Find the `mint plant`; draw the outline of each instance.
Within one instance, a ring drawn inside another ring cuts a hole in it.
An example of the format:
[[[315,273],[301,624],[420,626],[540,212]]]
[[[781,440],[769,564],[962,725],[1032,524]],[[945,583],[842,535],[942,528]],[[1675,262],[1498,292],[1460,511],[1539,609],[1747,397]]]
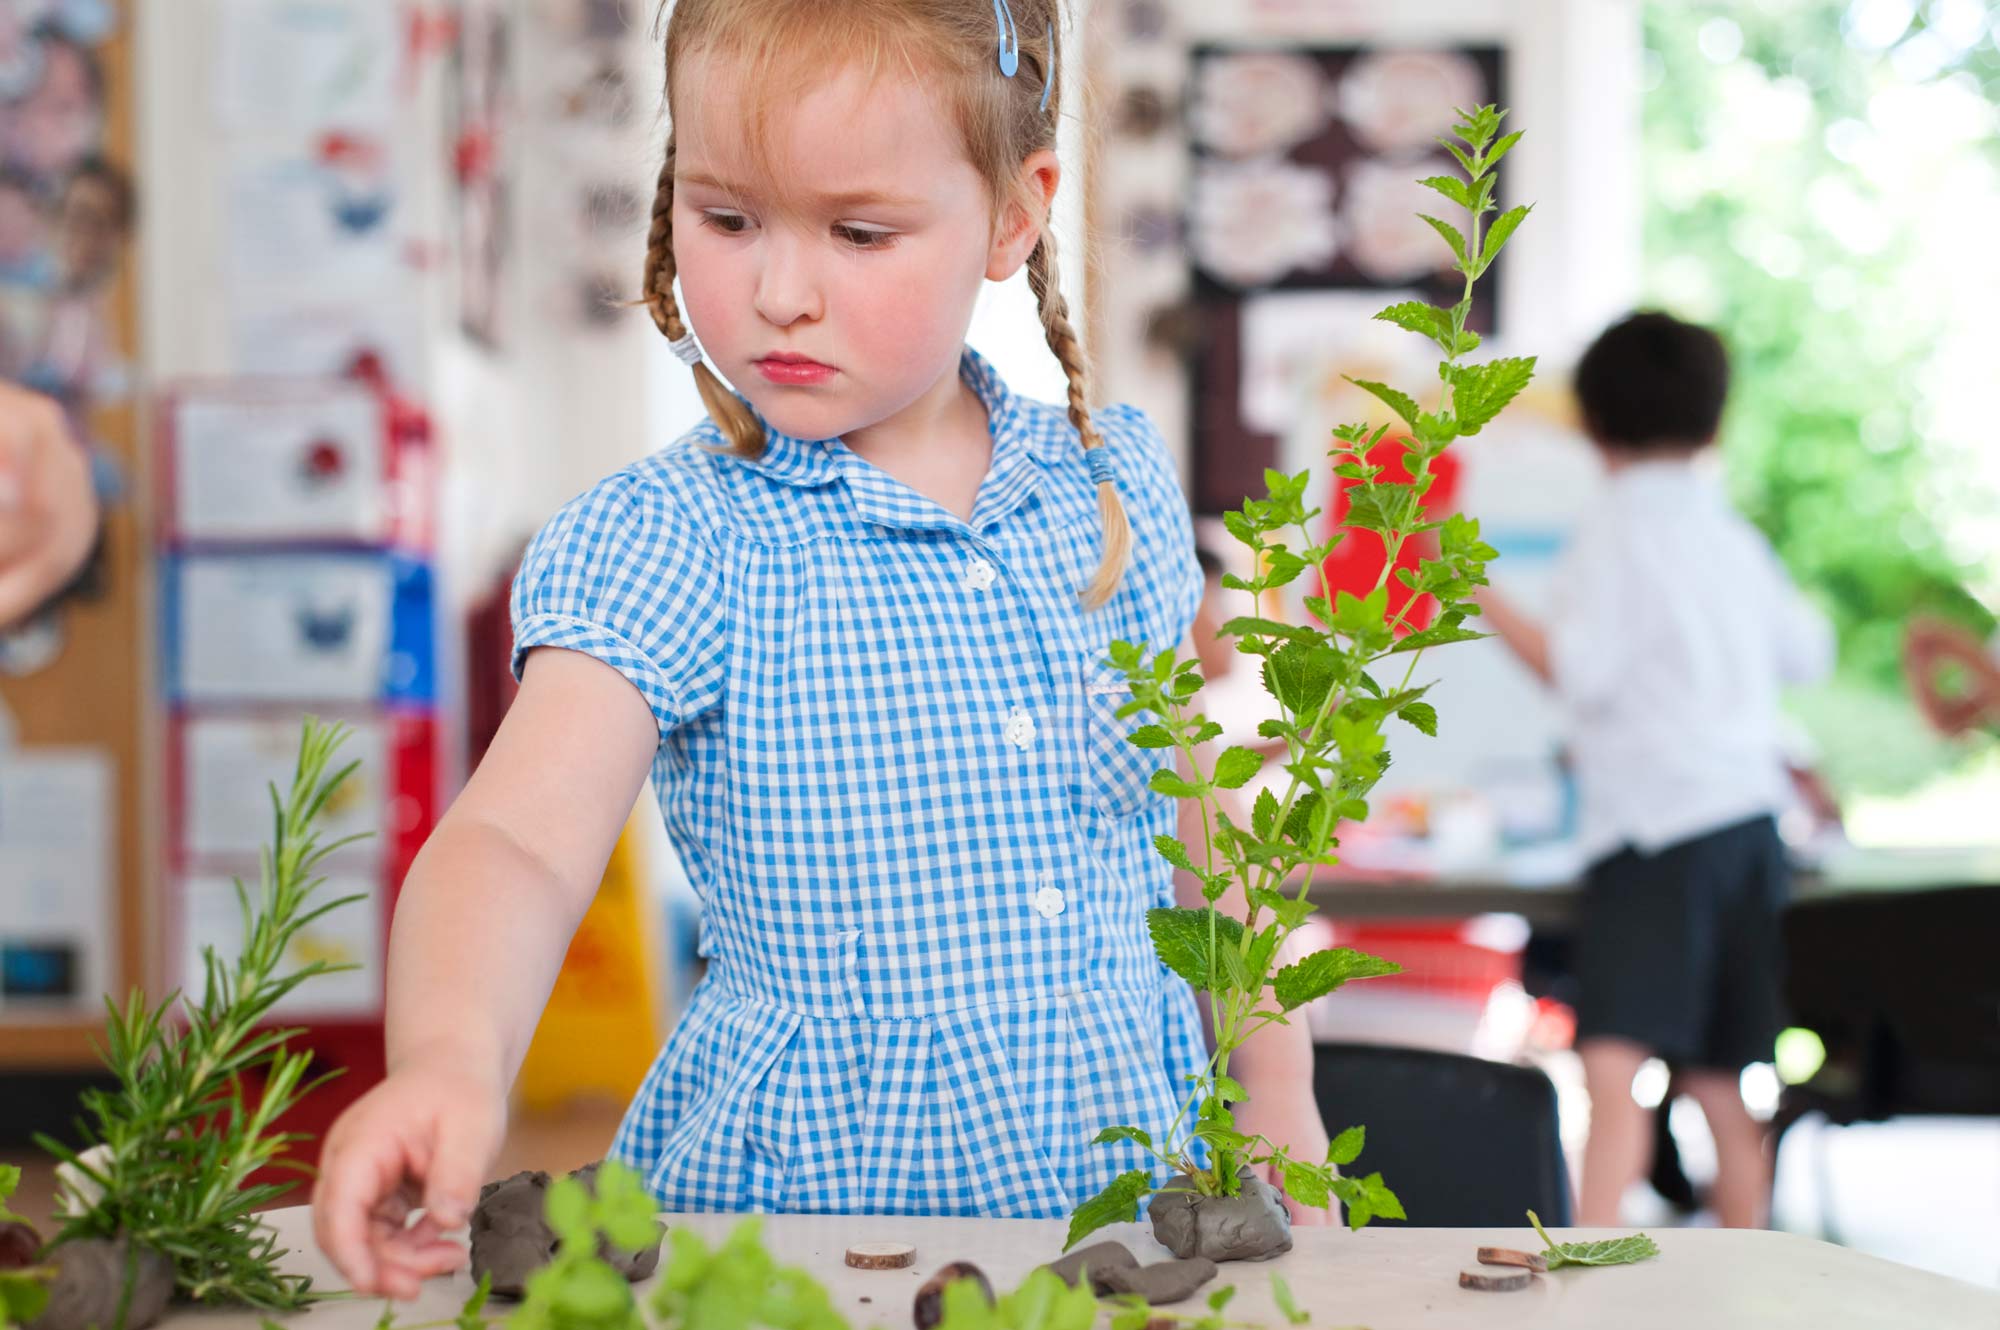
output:
[[[302,1135],[275,1131],[274,1122],[332,1074],[306,1083],[311,1054],[286,1047],[298,1029],[260,1029],[276,1003],[314,976],[354,968],[317,961],[286,971],[285,956],[300,930],[358,897],[315,902],[316,871],[327,856],[357,838],[322,844],[314,823],[355,766],[328,772],[346,729],[307,718],[290,791],[283,796],[272,786],[273,840],[262,852],[258,893],[235,883],[245,938],[240,955],[226,962],[204,947],[204,988],[198,1001],[175,992],[155,1007],[135,988],[122,1007],[107,997],[108,1025],[104,1061],[118,1083],[113,1091],[84,1091],[81,1101],[91,1121],[80,1125],[91,1148],[80,1153],[43,1134],[36,1142],[83,1178],[86,1197],[52,1242],[123,1238],[173,1259],[177,1294],[202,1303],[237,1302],[272,1310],[296,1310],[310,1301],[308,1278],[281,1272],[276,1232],[256,1215],[290,1190],[290,1182],[249,1184],[250,1176],[269,1164],[305,1169],[280,1157]],[[246,1097],[244,1079],[261,1075],[261,1094]]]
[[[1129,1141],[1190,1182],[1200,1197],[1235,1196],[1245,1166],[1269,1167],[1301,1203],[1321,1208],[1338,1196],[1356,1229],[1375,1217],[1404,1218],[1401,1204],[1377,1173],[1354,1179],[1336,1173],[1359,1157],[1366,1137],[1358,1126],[1339,1133],[1324,1159],[1304,1159],[1238,1130],[1231,1106],[1248,1098],[1229,1072],[1232,1057],[1251,1036],[1351,981],[1396,973],[1394,963],[1348,948],[1328,949],[1275,969],[1286,943],[1316,909],[1307,899],[1315,868],[1335,863],[1340,823],[1366,819],[1368,794],[1390,765],[1383,728],[1392,717],[1434,737],[1439,719],[1415,673],[1428,649],[1484,636],[1465,625],[1479,610],[1468,600],[1496,552],[1480,540],[1478,522],[1457,514],[1432,519],[1423,508],[1436,460],[1458,439],[1477,435],[1530,382],[1533,357],[1466,362],[1482,340],[1467,327],[1476,285],[1530,211],[1526,206],[1496,213],[1497,166],[1522,135],[1498,133],[1505,112],[1485,105],[1460,115],[1451,137],[1439,139],[1464,172],[1421,181],[1468,216],[1466,228],[1423,215],[1449,248],[1464,284],[1461,299],[1448,309],[1410,300],[1389,306],[1375,317],[1427,338],[1441,350],[1437,408],[1384,383],[1350,379],[1394,412],[1395,424],[1346,424],[1333,430],[1332,474],[1350,483],[1345,524],[1320,539],[1314,530],[1322,511],[1306,504],[1313,473],[1266,471],[1267,495],[1225,515],[1226,529],[1254,558],[1255,577],[1225,576],[1224,585],[1261,598],[1313,573],[1319,594],[1305,596],[1306,622],[1250,615],[1223,625],[1237,651],[1261,659],[1263,682],[1280,713],[1258,727],[1263,739],[1283,743],[1284,792],[1262,791],[1242,826],[1222,807],[1221,792],[1243,788],[1266,764],[1257,749],[1229,746],[1204,767],[1204,749],[1223,729],[1196,708],[1203,685],[1196,661],[1127,641],[1112,644],[1109,664],[1128,679],[1132,697],[1118,715],[1147,719],[1129,738],[1139,748],[1175,750],[1181,769],[1156,772],[1151,789],[1198,805],[1204,842],[1194,850],[1172,835],[1156,838],[1156,849],[1173,867],[1199,876],[1205,907],[1153,909],[1147,919],[1156,952],[1167,966],[1207,998],[1215,1049],[1163,1139],[1130,1125],[1106,1127],[1095,1143]],[[1160,1190],[1148,1168],[1125,1172],[1071,1215],[1069,1246],[1105,1224],[1136,1218],[1138,1202]],[[1369,594],[1330,593],[1324,566],[1339,543],[1365,535],[1383,546],[1383,571]],[[1409,480],[1387,480],[1376,451],[1395,431]],[[1436,542],[1414,571],[1396,568],[1404,546],[1423,536]],[[1424,597],[1437,604],[1435,622],[1413,632],[1407,616]],[[1391,569],[1411,594],[1393,616],[1388,608]],[[1241,917],[1220,904],[1234,891]]]

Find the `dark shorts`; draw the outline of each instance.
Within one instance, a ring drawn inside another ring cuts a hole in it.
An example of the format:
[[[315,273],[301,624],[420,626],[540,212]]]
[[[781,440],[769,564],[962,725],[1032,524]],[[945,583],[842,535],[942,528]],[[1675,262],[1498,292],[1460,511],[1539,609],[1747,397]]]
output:
[[[1629,848],[1597,862],[1587,872],[1576,938],[1575,962],[1579,987],[1577,1038],[1616,1037],[1636,1042],[1676,1066],[1730,1070],[1771,1059],[1781,1016],[1782,944],[1779,918],[1788,890],[1788,867],[1773,819],[1759,817],[1643,855]]]

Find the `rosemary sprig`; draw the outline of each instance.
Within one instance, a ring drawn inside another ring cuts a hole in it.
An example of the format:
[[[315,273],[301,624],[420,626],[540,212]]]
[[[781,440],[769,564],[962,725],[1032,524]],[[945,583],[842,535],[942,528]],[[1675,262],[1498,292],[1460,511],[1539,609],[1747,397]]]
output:
[[[358,896],[315,902],[323,860],[358,837],[322,843],[314,824],[356,764],[328,773],[334,754],[347,737],[346,727],[306,718],[291,790],[283,796],[272,786],[273,841],[262,853],[257,895],[235,881],[245,940],[239,955],[226,962],[210,948],[203,949],[204,987],[198,1002],[175,991],[155,1007],[135,988],[121,1007],[107,995],[107,1038],[99,1053],[118,1083],[114,1091],[87,1090],[80,1101],[90,1120],[77,1125],[89,1149],[80,1152],[42,1134],[36,1142],[89,1182],[79,1212],[69,1214],[54,1242],[123,1236],[173,1259],[178,1296],[204,1303],[244,1303],[271,1310],[295,1310],[311,1300],[310,1279],[278,1270],[286,1251],[256,1213],[281,1199],[296,1184],[248,1181],[265,1166],[311,1171],[280,1154],[304,1135],[274,1130],[275,1121],[339,1071],[306,1081],[312,1054],[286,1047],[300,1029],[260,1029],[277,1003],[314,976],[357,968],[317,961],[287,971],[284,958],[300,931]],[[245,1093],[250,1078],[262,1079],[258,1093]]]

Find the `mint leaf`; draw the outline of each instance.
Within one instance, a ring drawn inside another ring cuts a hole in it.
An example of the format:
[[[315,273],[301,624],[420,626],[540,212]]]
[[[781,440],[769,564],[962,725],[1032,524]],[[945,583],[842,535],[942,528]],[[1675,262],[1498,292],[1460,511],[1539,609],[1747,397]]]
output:
[[[1331,1200],[1332,1175],[1326,1166],[1284,1158],[1279,1161],[1286,1193],[1307,1207],[1315,1209],[1325,1209]]]
[[[1237,789],[1247,783],[1262,768],[1264,760],[1262,755],[1251,749],[1240,747],[1231,747],[1223,752],[1217,759],[1212,777],[1215,786],[1226,789]]]
[[[1173,971],[1201,992],[1208,988],[1210,971],[1210,922],[1212,917],[1217,945],[1234,949],[1244,928],[1238,920],[1203,909],[1173,907],[1148,910],[1148,925],[1158,957]]]
[[[1352,378],[1351,376],[1343,376],[1350,382],[1366,391],[1391,408],[1405,424],[1414,430],[1420,411],[1417,403],[1405,393],[1379,382]]]
[[[1150,749],[1161,749],[1173,747],[1175,743],[1174,735],[1163,726],[1158,724],[1149,724],[1138,728],[1127,737],[1127,741],[1135,747]]]
[[[1107,1225],[1136,1219],[1138,1202],[1153,1189],[1150,1174],[1144,1170],[1135,1170],[1119,1175],[1100,1193],[1078,1206],[1072,1215],[1064,1250],[1072,1249],[1081,1238]]]
[[[1119,1126],[1104,1128],[1092,1141],[1093,1146],[1124,1141],[1135,1143],[1150,1151],[1153,1144],[1150,1134],[1142,1129],[1129,1126]]]
[[[1268,839],[1275,827],[1279,804],[1274,793],[1267,787],[1260,791],[1253,805],[1252,816],[1253,831],[1261,839]]]
[[[1420,218],[1434,229],[1446,242],[1457,259],[1461,269],[1468,265],[1467,243],[1463,235],[1453,226],[1437,218],[1419,213]]]
[[[1303,1325],[1311,1321],[1311,1313],[1299,1307],[1291,1291],[1282,1276],[1275,1272],[1271,1275],[1273,1298],[1281,1313],[1290,1324]]]
[[[1536,357],[1508,357],[1465,369],[1457,377],[1453,395],[1453,403],[1462,433],[1467,436],[1475,435],[1521,392],[1532,378],[1536,363]]]
[[[1433,738],[1437,736],[1438,717],[1435,709],[1431,704],[1420,702],[1412,702],[1401,708],[1398,714],[1422,733]]]
[[[1154,772],[1149,780],[1148,785],[1153,792],[1177,798],[1197,798],[1200,793],[1199,788],[1171,770],[1162,769]]]
[[[1334,948],[1316,953],[1280,971],[1274,981],[1274,991],[1283,1009],[1290,1010],[1334,991],[1350,980],[1399,974],[1403,968],[1396,963],[1349,948]]]
[[[1292,714],[1304,717],[1315,716],[1340,677],[1340,658],[1336,648],[1318,643],[1289,642],[1267,657],[1264,672],[1265,687]]]
[[[1357,1125],[1343,1131],[1329,1144],[1328,1163],[1335,1166],[1344,1167],[1356,1161],[1365,1146],[1365,1126]]]
[[[1175,867],[1190,872],[1196,871],[1185,845],[1175,837],[1162,834],[1154,837],[1154,845],[1159,856]]]
[[[1466,182],[1456,177],[1443,175],[1425,178],[1418,181],[1420,185],[1430,188],[1458,206],[1469,211],[1474,207],[1474,196]]]
[[[1532,210],[1532,206],[1521,206],[1509,210],[1495,219],[1485,239],[1477,268],[1477,274],[1483,274],[1496,258],[1508,239]]]
[[[1659,1256],[1657,1244],[1644,1233],[1622,1238],[1588,1243],[1556,1243],[1543,1227],[1536,1213],[1528,1210],[1527,1215],[1536,1231],[1545,1243],[1548,1268],[1553,1271],[1566,1265],[1583,1266],[1606,1266],[1635,1263]]]

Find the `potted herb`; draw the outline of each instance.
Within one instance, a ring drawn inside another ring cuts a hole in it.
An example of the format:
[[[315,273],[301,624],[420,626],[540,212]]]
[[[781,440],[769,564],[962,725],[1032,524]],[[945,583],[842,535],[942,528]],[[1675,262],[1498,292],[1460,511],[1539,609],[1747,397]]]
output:
[[[1333,430],[1332,474],[1351,485],[1344,527],[1316,539],[1318,509],[1305,506],[1312,473],[1267,472],[1268,495],[1226,515],[1227,530],[1251,553],[1257,576],[1224,578],[1225,585],[1260,597],[1317,573],[1319,594],[1304,596],[1305,622],[1241,616],[1222,627],[1238,651],[1261,659],[1263,682],[1279,710],[1258,732],[1283,747],[1284,792],[1262,791],[1243,826],[1222,808],[1218,792],[1241,788],[1264,767],[1264,755],[1247,747],[1228,747],[1204,768],[1204,748],[1222,729],[1197,709],[1203,683],[1195,661],[1126,641],[1112,644],[1109,662],[1129,680],[1132,698],[1119,715],[1146,719],[1129,740],[1143,749],[1174,749],[1187,776],[1163,769],[1151,781],[1157,793],[1198,803],[1206,843],[1191,848],[1170,835],[1156,838],[1161,857],[1202,881],[1205,908],[1152,909],[1147,922],[1160,960],[1207,999],[1215,1048],[1163,1139],[1130,1125],[1106,1127],[1096,1143],[1131,1142],[1173,1175],[1163,1187],[1151,1167],[1127,1171],[1072,1213],[1069,1246],[1107,1223],[1132,1220],[1148,1196],[1155,1235],[1179,1256],[1256,1260],[1290,1248],[1289,1217],[1261,1170],[1279,1177],[1290,1196],[1315,1207],[1339,1197],[1354,1228],[1375,1217],[1404,1218],[1402,1207],[1379,1175],[1341,1176],[1365,1145],[1358,1125],[1338,1134],[1325,1158],[1301,1159],[1237,1128],[1231,1106],[1248,1098],[1229,1073],[1231,1058],[1257,1032],[1353,980],[1396,973],[1395,964],[1345,947],[1322,951],[1278,968],[1286,943],[1316,908],[1306,899],[1314,868],[1336,862],[1338,826],[1367,817],[1369,792],[1389,766],[1384,727],[1392,717],[1434,736],[1438,719],[1415,672],[1427,649],[1482,636],[1464,625],[1478,610],[1467,600],[1495,552],[1480,540],[1477,522],[1457,514],[1435,519],[1423,508],[1435,461],[1456,440],[1478,434],[1529,382],[1533,357],[1466,362],[1481,340],[1467,325],[1475,287],[1530,209],[1495,210],[1496,166],[1522,136],[1498,133],[1504,112],[1488,105],[1461,116],[1445,146],[1464,172],[1422,181],[1470,218],[1465,230],[1427,215],[1464,277],[1462,298],[1450,309],[1403,301],[1376,316],[1431,340],[1440,350],[1441,400],[1434,411],[1384,383],[1353,380],[1395,414],[1396,425],[1347,424]],[[1323,566],[1341,540],[1367,538],[1382,543],[1382,573],[1370,594],[1329,593]],[[1427,535],[1436,545],[1414,570],[1395,573],[1410,593],[1401,610],[1390,613],[1387,580],[1406,544]],[[1380,450],[1393,431],[1401,443],[1408,481],[1386,480]],[[1435,622],[1413,632],[1407,614],[1424,597],[1436,603]]]
[[[31,1272],[12,1272],[3,1305],[35,1330],[139,1330],[158,1318],[173,1295],[199,1303],[240,1303],[271,1310],[299,1309],[309,1301],[309,1279],[280,1272],[276,1233],[254,1213],[280,1200],[292,1184],[249,1182],[266,1165],[305,1167],[279,1157],[301,1135],[276,1131],[274,1123],[325,1079],[303,1082],[312,1055],[285,1046],[297,1030],[263,1028],[274,1005],[308,979],[349,967],[317,962],[285,970],[286,953],[300,929],[357,898],[314,901],[319,864],[348,841],[322,844],[313,823],[354,767],[328,772],[345,728],[307,719],[291,790],[283,797],[273,788],[274,839],[263,853],[257,894],[235,883],[245,931],[241,953],[228,963],[204,948],[204,989],[198,1002],[175,993],[155,1007],[136,989],[122,1007],[106,998],[109,1019],[103,1057],[118,1087],[83,1094],[85,1151],[39,1135],[37,1143],[61,1161],[63,1224]]]

